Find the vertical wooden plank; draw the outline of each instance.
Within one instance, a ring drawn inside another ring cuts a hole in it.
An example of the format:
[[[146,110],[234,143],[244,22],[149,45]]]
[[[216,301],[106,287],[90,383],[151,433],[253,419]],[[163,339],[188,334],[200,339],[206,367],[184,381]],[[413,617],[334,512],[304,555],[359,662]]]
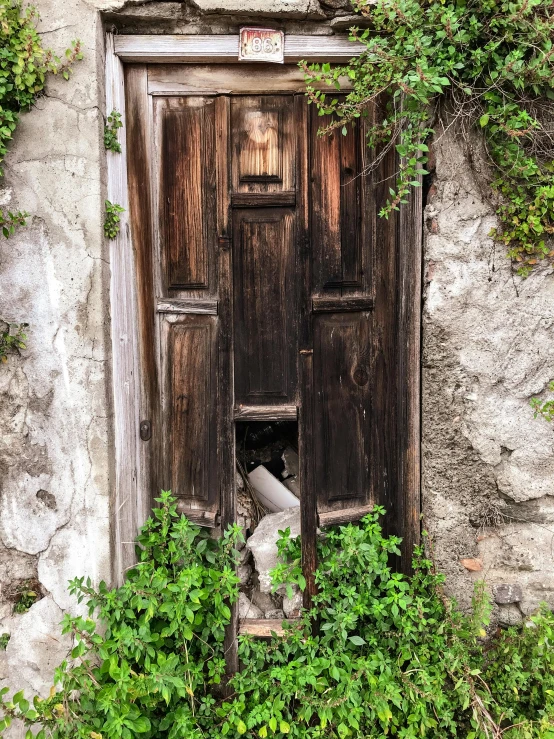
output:
[[[400,481],[399,518],[402,523],[402,568],[407,573],[411,572],[413,550],[420,540],[421,479],[421,322],[422,278],[422,187],[412,189],[408,203],[402,206],[399,215],[399,273],[398,277],[399,309],[398,385],[399,389],[399,473]]]
[[[295,143],[296,133],[293,119],[292,100],[291,96],[246,96],[233,97],[231,104],[232,143],[233,147],[232,184],[233,192],[265,193],[291,191],[295,189]]]
[[[167,458],[167,472],[162,486],[171,489],[174,495],[183,499],[181,510],[186,513],[186,508],[212,512],[214,519],[219,507],[219,469],[217,450],[217,381],[218,373],[216,317],[197,315],[170,316],[163,322],[162,339],[166,406],[164,410],[163,432],[165,439],[164,446]]]
[[[129,215],[135,260],[135,279],[137,294],[137,315],[141,370],[140,385],[139,419],[149,421],[151,425],[151,438],[141,442],[140,451],[141,457],[139,486],[143,497],[149,496],[150,502],[146,509],[150,508],[153,495],[159,494],[158,488],[161,477],[159,466],[163,457],[161,447],[162,441],[159,417],[159,394],[156,327],[155,323],[154,276],[155,272],[152,213],[152,188],[150,104],[151,100],[147,93],[147,69],[145,65],[129,65],[125,70],[126,120],[128,161],[127,170],[129,197]]]
[[[397,415],[398,411],[397,324],[398,307],[397,274],[397,219],[393,216],[387,220],[376,216],[386,201],[397,170],[396,154],[393,149],[384,158],[374,174],[373,203],[372,209],[375,215],[375,227],[374,248],[372,254],[372,271],[374,298],[373,322],[371,336],[371,346],[373,369],[371,378],[372,416],[374,420],[372,427],[372,483],[375,501],[386,508],[387,514],[382,522],[386,533],[398,533],[398,422]],[[379,110],[376,115],[383,115],[385,111]]]
[[[291,404],[296,402],[297,392],[296,372],[297,352],[297,275],[295,253],[295,212],[287,208],[255,208],[235,210],[233,220],[233,249],[235,340],[235,389],[236,403],[255,405]]]
[[[319,295],[325,287],[325,294],[333,294],[340,295],[340,284],[342,280],[341,214],[341,182],[340,131],[334,131],[328,135],[318,137],[318,129],[332,121],[330,116],[319,117],[313,104],[309,111],[310,120],[309,127],[311,182],[311,236],[313,248],[313,289]],[[340,283],[334,294],[331,290],[334,283]]]
[[[341,181],[340,197],[341,203],[341,278],[344,295],[354,288],[361,289],[361,259],[362,219],[370,217],[370,214],[361,211],[360,195],[361,181],[364,176],[361,170],[360,151],[361,126],[359,120],[355,126],[348,126],[347,135],[340,137],[340,159]]]
[[[313,447],[312,427],[313,407],[312,381],[313,375],[312,361],[313,350],[311,304],[312,284],[312,247],[310,239],[310,211],[309,118],[306,98],[302,95],[297,95],[294,102],[297,131],[297,231],[300,279],[299,286],[299,369],[300,400],[299,405],[299,479],[301,494],[301,526],[302,568],[306,583],[303,599],[304,605],[307,609],[311,608],[313,597],[316,593],[315,573],[317,565],[317,523],[316,492],[314,488],[312,451]]]
[[[314,483],[317,494],[317,510],[321,513],[369,505],[371,501],[370,468],[370,430],[371,426],[370,403],[370,356],[369,315],[366,311],[353,313],[320,314],[314,320],[313,377],[313,445]]]
[[[171,106],[163,109],[161,124],[162,131],[160,204],[162,209],[163,235],[163,245],[167,274],[167,289],[207,289],[209,285],[209,264],[216,235],[215,211],[216,203],[214,130],[215,120],[215,99],[192,96],[170,101]]]
[[[233,410],[234,406],[233,339],[233,295],[230,218],[230,98],[221,96],[216,100],[216,156],[217,178],[217,222],[219,250],[218,260],[219,304],[219,363],[218,408],[219,412],[218,453],[220,469],[221,525],[223,529],[236,521],[235,466],[235,439]],[[229,677],[238,670],[237,636],[238,632],[238,608],[236,603],[232,608],[231,621],[225,633],[224,646],[226,661],[226,672]]]
[[[127,149],[125,137],[120,136],[121,153],[107,152],[108,179],[107,196],[111,202],[119,204],[126,209],[121,215],[121,227],[116,239],[110,241],[110,266],[111,272],[110,291],[111,327],[113,362],[113,397],[115,424],[115,491],[112,501],[112,536],[113,558],[112,577],[115,584],[121,584],[125,572],[135,561],[134,541],[140,524],[145,520],[148,508],[147,499],[139,483],[139,471],[140,461],[138,429],[139,387],[139,358],[138,339],[135,320],[137,303],[135,288],[133,250],[130,232],[127,181]],[[106,111],[117,110],[126,119],[123,65],[114,52],[114,38],[112,34],[106,34]]]

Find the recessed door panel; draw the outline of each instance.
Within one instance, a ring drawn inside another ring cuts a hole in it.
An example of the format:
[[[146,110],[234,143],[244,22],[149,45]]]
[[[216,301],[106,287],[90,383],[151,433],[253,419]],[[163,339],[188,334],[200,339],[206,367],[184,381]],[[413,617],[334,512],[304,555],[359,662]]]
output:
[[[250,405],[294,402],[296,397],[296,340],[297,326],[295,252],[295,215],[291,209],[275,208],[241,209],[234,214],[233,253],[234,269],[235,390],[236,403]]]

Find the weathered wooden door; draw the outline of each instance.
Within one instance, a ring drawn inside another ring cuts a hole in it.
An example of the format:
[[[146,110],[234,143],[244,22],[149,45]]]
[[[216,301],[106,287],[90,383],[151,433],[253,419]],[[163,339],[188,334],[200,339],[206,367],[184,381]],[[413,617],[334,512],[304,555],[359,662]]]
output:
[[[138,418],[150,490],[171,489],[178,497],[181,511],[207,527],[233,521],[235,514],[234,469],[234,424],[239,420],[298,419],[301,468],[301,503],[305,566],[309,587],[313,589],[316,526],[357,519],[378,502],[387,508],[386,528],[405,537],[407,555],[417,535],[417,446],[414,442],[417,398],[417,367],[413,366],[418,273],[408,258],[419,219],[407,210],[388,220],[377,218],[398,165],[394,151],[384,155],[378,168],[370,173],[365,127],[380,112],[376,107],[343,137],[340,129],[322,138],[317,131],[324,121],[303,94],[303,79],[296,68],[255,66],[132,65],[126,72],[127,144],[132,233],[136,259],[142,364],[142,395]]]

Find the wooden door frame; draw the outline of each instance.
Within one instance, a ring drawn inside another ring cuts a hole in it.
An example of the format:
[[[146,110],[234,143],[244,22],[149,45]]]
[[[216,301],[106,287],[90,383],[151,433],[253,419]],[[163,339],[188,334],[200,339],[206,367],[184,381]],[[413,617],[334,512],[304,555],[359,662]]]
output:
[[[133,247],[129,217],[126,141],[121,136],[121,153],[107,152],[107,200],[123,207],[120,230],[116,238],[110,241],[110,293],[115,454],[115,477],[112,501],[112,580],[120,584],[125,571],[134,563],[134,543],[138,528],[148,516],[151,498],[146,482],[145,446],[140,437],[140,362],[137,296]],[[400,325],[398,376],[398,418],[402,420],[399,467],[402,513],[407,522],[403,550],[408,554],[418,539],[421,482],[420,447],[420,389],[422,230],[422,207],[421,188],[416,188],[400,213],[399,270],[397,278],[400,291],[398,320]],[[238,63],[239,35],[202,36],[114,35],[109,32],[106,37],[105,77],[107,114],[116,109],[125,121],[124,63]],[[344,62],[365,49],[364,45],[351,43],[346,36],[316,36],[286,35],[285,40],[284,63],[294,63],[304,59],[308,61]]]

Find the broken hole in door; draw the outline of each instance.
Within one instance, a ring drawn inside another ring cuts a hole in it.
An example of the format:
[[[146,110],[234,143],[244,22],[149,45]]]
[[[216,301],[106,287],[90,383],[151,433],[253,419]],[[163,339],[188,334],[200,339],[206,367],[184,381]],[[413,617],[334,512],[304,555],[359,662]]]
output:
[[[298,423],[289,421],[257,422],[236,422],[237,510],[239,524],[243,527],[246,543],[241,553],[238,571],[240,582],[239,617],[242,621],[254,619],[278,619],[298,617],[302,598],[296,591],[290,599],[282,586],[275,593],[270,572],[277,564],[277,542],[280,530],[290,528],[292,537],[300,533],[300,499],[298,453]]]

